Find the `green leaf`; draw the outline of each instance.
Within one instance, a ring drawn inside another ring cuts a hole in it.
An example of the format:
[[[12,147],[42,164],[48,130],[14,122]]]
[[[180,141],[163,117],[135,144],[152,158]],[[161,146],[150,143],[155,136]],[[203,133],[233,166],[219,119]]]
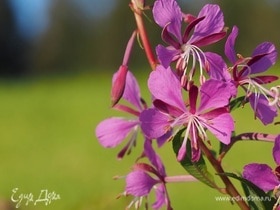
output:
[[[202,155],[201,156],[198,162],[192,162],[191,159],[191,148],[190,141],[188,141],[187,144],[187,153],[185,157],[180,163],[187,172],[202,182],[209,186],[213,188],[218,188],[214,180],[214,178],[212,174],[207,170],[207,167]],[[182,134],[183,133],[185,129],[181,129],[176,135],[173,139],[173,149],[176,154],[177,157],[178,153],[178,152],[182,144],[183,139]]]
[[[247,102],[245,98],[245,96],[240,96],[242,97],[239,97],[235,99],[230,102],[230,110],[231,112],[236,109],[240,107],[241,106],[242,106]]]
[[[268,193],[266,193],[261,189],[257,186],[251,182],[245,179],[244,178],[233,173],[224,173],[218,175],[223,175],[236,179],[240,181],[243,189],[246,196],[246,200],[251,209],[257,210],[264,209],[273,209],[274,204],[276,203],[276,199],[273,197]]]

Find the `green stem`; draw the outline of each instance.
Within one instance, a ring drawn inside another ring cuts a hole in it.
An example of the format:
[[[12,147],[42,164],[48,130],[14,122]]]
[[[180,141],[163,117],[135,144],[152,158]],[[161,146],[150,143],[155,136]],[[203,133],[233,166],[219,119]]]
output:
[[[240,209],[245,210],[249,210],[250,208],[242,198],[242,197],[237,190],[228,177],[224,175],[224,171],[221,165],[221,162],[218,161],[211,152],[206,146],[201,139],[200,137],[198,140],[198,142],[199,146],[202,151],[209,161],[217,173],[218,174],[225,185],[226,189],[226,193],[231,196],[240,208]]]

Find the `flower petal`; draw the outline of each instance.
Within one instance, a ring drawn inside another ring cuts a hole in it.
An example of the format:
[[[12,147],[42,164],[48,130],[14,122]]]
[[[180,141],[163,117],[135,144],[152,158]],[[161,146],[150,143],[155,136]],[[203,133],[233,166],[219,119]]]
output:
[[[172,135],[172,130],[171,130],[167,132],[162,136],[156,139],[158,147],[164,146],[162,145],[168,141],[166,140],[169,140]]]
[[[172,62],[174,57],[176,57],[176,55],[180,54],[180,51],[172,47],[165,47],[161,45],[158,45],[156,48],[156,53],[158,57],[161,64],[166,68],[168,68],[169,67],[171,62]]]
[[[277,59],[277,52],[275,47],[274,44],[273,44],[269,42],[264,42],[256,47],[252,55],[252,57],[257,56],[263,54],[268,54],[264,56],[263,57],[252,64],[250,65],[251,69],[251,74],[253,74],[260,73],[265,71],[273,65],[274,65]]]
[[[205,37],[215,33],[218,33],[222,31],[224,27],[224,18],[223,14],[218,5],[210,4],[206,4],[201,10],[198,15],[198,18],[205,16],[205,18],[195,26],[193,34],[188,42],[189,43],[197,42]]]
[[[156,0],[154,4],[153,9],[153,13],[154,19],[157,24],[163,28],[167,25],[167,30],[175,36],[178,40],[182,40],[181,36],[181,30],[182,14],[181,10],[179,6],[175,0]]]
[[[148,139],[146,139],[144,145],[144,150],[145,154],[148,158],[152,164],[158,171],[162,177],[165,177],[166,175],[165,168],[160,158],[156,153],[152,146],[152,141]]]
[[[273,155],[274,159],[278,166],[280,166],[280,135],[278,135],[275,140],[274,146],[273,149]]]
[[[220,80],[222,81],[226,81],[231,80],[231,76],[229,72],[227,70],[227,66],[222,57],[219,55],[215,53],[209,52],[205,52],[205,55],[209,64],[209,74],[212,79]]]
[[[114,117],[112,118],[106,119],[98,124],[96,128],[96,135],[99,142],[102,146],[108,148],[115,147],[121,143],[126,137],[129,133],[138,123],[138,121],[134,120],[129,120],[122,118],[118,118]]]
[[[225,45],[225,54],[232,64],[236,64],[235,63],[237,59],[237,57],[235,49],[235,42],[238,35],[238,30],[237,26],[233,26],[233,27],[232,31],[228,37],[228,38]]]
[[[127,73],[125,89],[124,88],[123,98],[128,101],[136,107],[137,107],[140,112],[142,110],[141,103],[141,98],[140,89],[137,81],[133,74],[129,71]]]
[[[158,99],[168,104],[178,108],[182,110],[183,113],[186,110],[182,96],[181,91],[181,85],[179,79],[171,69],[170,67],[166,68],[162,67],[164,66],[158,65],[155,71],[151,72],[150,76],[148,80],[148,86],[151,92],[155,99]]]
[[[229,89],[227,84],[221,81],[211,79],[207,81],[201,86],[200,92],[201,98],[200,106],[198,110],[199,114],[200,113],[206,110],[216,108],[227,106],[229,104],[229,100],[231,96],[231,90]]]
[[[168,128],[170,127],[169,116],[161,112],[154,108],[152,108],[150,109],[144,110],[140,115],[141,128],[143,132],[147,137],[152,139],[154,138],[158,138],[162,136],[168,132],[169,130]]]
[[[128,174],[126,178],[126,192],[129,194],[136,196],[143,196],[148,195],[153,186],[158,183],[158,181],[154,179],[146,173],[144,171],[138,170],[136,171],[134,171]]]
[[[273,189],[274,189],[275,186],[279,185],[279,182],[273,172],[272,168],[265,164],[252,163],[245,166],[243,170],[243,177],[256,185],[260,188],[265,191],[269,191]]]
[[[205,55],[207,59],[209,66],[209,74],[211,79],[213,79],[225,82],[230,90],[232,96],[236,96],[237,92],[237,89],[232,80],[231,75],[229,72],[226,64],[221,56],[215,53],[210,52],[206,52]]]
[[[182,110],[181,110],[176,107],[170,105],[158,99],[155,99],[153,102],[154,107],[158,109],[158,110],[171,116],[175,116],[173,117],[179,116],[183,114]]]
[[[167,204],[165,205],[170,205],[170,202],[166,194],[166,192],[165,188],[163,184],[159,184],[161,185],[158,185],[155,191],[156,193],[156,200],[152,205],[153,209],[160,209],[163,205]]]
[[[273,122],[275,117],[277,117],[277,108],[274,106],[270,106],[268,100],[263,95],[259,95],[259,98],[257,99],[255,94],[251,94],[249,98],[249,101],[252,108],[255,111],[256,117],[260,119],[264,125],[265,125],[269,124]]]
[[[212,133],[216,136],[218,140],[225,144],[229,144],[231,139],[232,131],[234,131],[234,122],[230,114],[228,113],[223,113],[225,114],[221,114],[212,119],[207,119],[208,122],[210,122],[204,125],[209,129],[209,131]]]

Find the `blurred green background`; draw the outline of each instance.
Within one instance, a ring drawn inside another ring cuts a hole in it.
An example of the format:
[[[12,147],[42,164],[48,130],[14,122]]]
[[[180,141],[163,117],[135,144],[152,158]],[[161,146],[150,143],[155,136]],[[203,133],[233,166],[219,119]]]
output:
[[[133,16],[128,6],[129,1],[118,0],[62,0],[58,1],[50,0],[1,0],[0,5],[0,156],[0,210],[15,209],[16,205],[11,199],[14,189],[19,188],[14,197],[19,197],[20,194],[34,194],[34,200],[38,198],[42,189],[59,194],[60,199],[46,205],[42,201],[35,206],[33,202],[26,204],[26,200],[22,201],[19,209],[89,210],[124,209],[132,198],[116,198],[124,189],[124,180],[112,180],[113,175],[126,175],[138,154],[139,149],[133,152],[130,157],[120,161],[116,161],[116,155],[120,148],[112,149],[103,149],[98,143],[94,134],[95,127],[101,120],[120,113],[110,110],[110,98],[111,76],[121,63],[126,43],[135,26]],[[258,43],[264,41],[273,41],[279,50],[280,27],[276,20],[280,18],[280,2],[271,0],[221,1],[210,1],[180,0],[180,4],[185,12],[196,14],[204,3],[218,3],[224,12],[227,27],[237,25],[240,29],[237,46],[238,52],[247,57]],[[215,201],[215,197],[221,194],[200,183],[185,183],[181,184],[168,185],[174,209],[238,209],[236,205]],[[224,165],[227,170],[233,172],[240,172],[245,164],[252,162],[262,162],[274,165],[271,153],[272,144],[243,142],[237,144],[224,160]],[[234,116],[237,122],[237,132],[255,131],[279,133],[279,127],[271,126],[263,127],[259,122],[254,120],[252,111],[247,107],[235,112]],[[149,103],[149,95],[144,84],[150,70],[142,50],[136,45],[129,66],[139,79],[144,97]],[[167,144],[161,151],[169,175],[184,174],[184,170],[177,164],[171,146]],[[154,47],[159,42],[160,30],[154,23],[147,21],[147,27]],[[215,47],[208,48],[222,52],[223,42]],[[279,74],[279,64],[269,72]],[[213,147],[217,146],[212,139]]]

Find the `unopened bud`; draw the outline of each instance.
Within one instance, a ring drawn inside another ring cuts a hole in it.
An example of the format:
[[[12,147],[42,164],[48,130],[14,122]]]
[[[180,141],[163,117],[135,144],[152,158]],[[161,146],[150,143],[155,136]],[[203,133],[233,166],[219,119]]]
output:
[[[126,80],[126,76],[128,71],[128,67],[124,65],[121,65],[117,72],[116,72],[114,76],[112,85],[111,96],[112,106],[116,105],[118,103],[122,96],[124,92]]]

